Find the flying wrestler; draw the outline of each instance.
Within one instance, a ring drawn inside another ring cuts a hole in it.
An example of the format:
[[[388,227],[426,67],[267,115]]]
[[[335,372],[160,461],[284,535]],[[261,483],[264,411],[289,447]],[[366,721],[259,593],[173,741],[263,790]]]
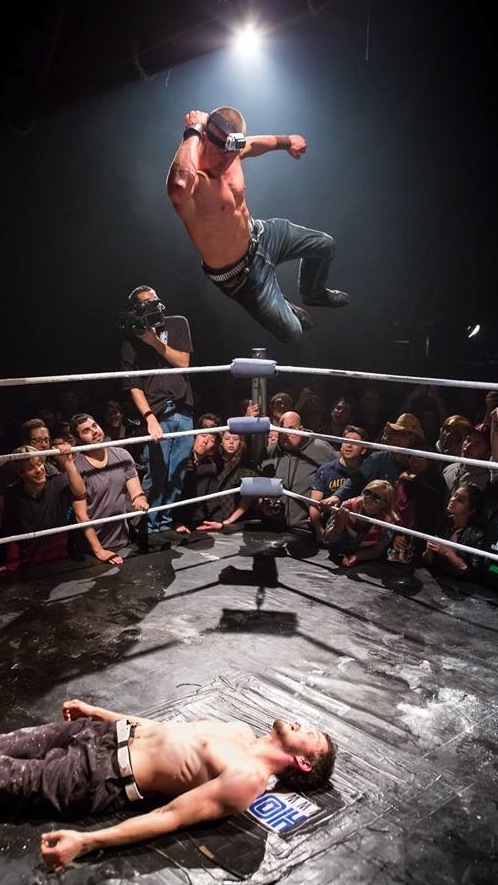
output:
[[[230,107],[220,107],[210,113],[194,110],[186,114],[183,138],[170,167],[167,179],[168,194],[201,258],[204,272],[223,293],[233,298],[262,326],[284,342],[297,341],[313,324],[307,311],[289,302],[282,293],[276,275],[276,266],[294,259],[300,259],[299,290],[303,303],[308,306],[343,307],[349,303],[349,296],[343,292],[326,288],[329,267],[335,253],[335,241],[330,235],[294,224],[285,219],[254,220],[251,216],[244,197],[245,184],[241,160],[277,150],[286,150],[295,160],[305,153],[307,145],[303,136],[297,134],[246,136],[246,124],[240,112]]]

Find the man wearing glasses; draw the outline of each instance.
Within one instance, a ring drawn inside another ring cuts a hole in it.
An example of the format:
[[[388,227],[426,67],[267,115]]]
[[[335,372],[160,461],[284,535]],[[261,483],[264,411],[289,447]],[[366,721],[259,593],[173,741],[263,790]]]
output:
[[[192,241],[200,253],[204,272],[222,292],[235,300],[262,326],[284,342],[297,341],[313,324],[307,311],[289,302],[282,293],[276,275],[276,267],[286,261],[300,259],[299,288],[304,305],[338,308],[348,304],[349,296],[342,292],[326,288],[329,267],[335,252],[335,241],[329,234],[293,224],[285,219],[254,220],[251,216],[245,200],[245,184],[241,160],[262,155],[270,151],[285,150],[296,160],[306,152],[306,140],[299,134],[246,136],[246,124],[240,112],[230,107],[220,107],[209,113],[193,110],[186,114],[183,138],[170,167],[167,179],[168,194]]]
[[[50,432],[42,419],[38,418],[34,418],[28,420],[21,425],[21,444],[28,445],[33,447],[40,451],[46,451],[53,448],[50,437]],[[53,462],[48,458],[44,458],[45,473],[47,478],[54,475],[58,475],[59,471]]]

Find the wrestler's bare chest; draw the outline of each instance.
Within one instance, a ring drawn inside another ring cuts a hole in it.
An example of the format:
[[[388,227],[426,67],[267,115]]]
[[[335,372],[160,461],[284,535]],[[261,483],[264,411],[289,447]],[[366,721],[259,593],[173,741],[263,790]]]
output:
[[[194,723],[164,723],[137,727],[130,749],[130,754],[134,775],[139,788],[145,791],[152,790],[177,795],[216,777],[228,766],[243,761],[248,752],[248,748],[256,739],[252,730],[247,724],[235,721],[227,723],[210,720],[201,720]]]

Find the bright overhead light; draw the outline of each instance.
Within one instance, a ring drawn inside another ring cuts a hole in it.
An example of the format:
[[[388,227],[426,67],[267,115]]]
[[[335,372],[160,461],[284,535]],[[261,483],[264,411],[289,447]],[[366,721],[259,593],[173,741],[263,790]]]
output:
[[[261,47],[262,41],[262,35],[261,31],[257,29],[254,23],[248,23],[239,29],[234,33],[233,44],[233,48],[244,57],[251,56],[258,52]]]
[[[481,325],[478,323],[473,325],[474,326],[470,325],[467,327],[467,338],[470,339],[478,335],[481,330]]]

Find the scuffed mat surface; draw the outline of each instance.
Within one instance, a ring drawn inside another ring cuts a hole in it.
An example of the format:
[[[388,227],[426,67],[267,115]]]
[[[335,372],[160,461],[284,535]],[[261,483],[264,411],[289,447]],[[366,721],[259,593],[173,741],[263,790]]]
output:
[[[39,834],[53,827],[52,821],[0,822],[0,885],[101,885],[203,885],[241,881],[257,885],[330,885],[495,885],[498,881],[498,756],[497,673],[498,598],[478,588],[441,586],[423,569],[408,577],[374,564],[344,574],[321,552],[306,559],[285,554],[280,539],[224,536],[157,548],[146,557],[130,557],[120,570],[88,563],[73,573],[55,574],[3,588],[0,622],[0,719],[4,730],[56,718],[63,698],[80,697],[104,707],[163,718],[242,718],[262,734],[277,716],[311,722],[335,736],[340,747],[332,788],[312,799],[322,804],[319,815],[281,836],[243,815],[117,851],[84,856],[57,878],[47,873],[38,854]],[[77,828],[100,828],[114,819],[79,820]]]
[[[338,737],[340,750],[331,788],[309,796],[322,810],[310,821],[283,836],[270,832],[245,814],[158,839],[150,843],[83,859],[63,874],[63,881],[75,885],[105,882],[173,885],[244,881],[260,885],[281,881],[296,883],[431,883],[467,882],[476,885],[495,885],[498,868],[497,851],[498,815],[496,805],[496,750],[498,743],[496,708],[462,696],[422,702],[418,714],[399,703],[398,721],[384,722],[383,702],[364,715],[364,730],[358,728],[358,710],[329,694],[333,680],[321,671],[303,683],[298,664],[259,677],[236,671],[219,677],[179,702],[161,704],[141,712],[156,719],[174,718],[186,721],[200,717],[239,718],[250,723],[257,733],[263,733],[277,716],[311,722]],[[46,873],[39,872],[36,878],[12,880],[12,884],[52,881]],[[80,822],[89,829],[112,823],[115,818]],[[446,845],[434,844],[434,827],[442,828]]]

